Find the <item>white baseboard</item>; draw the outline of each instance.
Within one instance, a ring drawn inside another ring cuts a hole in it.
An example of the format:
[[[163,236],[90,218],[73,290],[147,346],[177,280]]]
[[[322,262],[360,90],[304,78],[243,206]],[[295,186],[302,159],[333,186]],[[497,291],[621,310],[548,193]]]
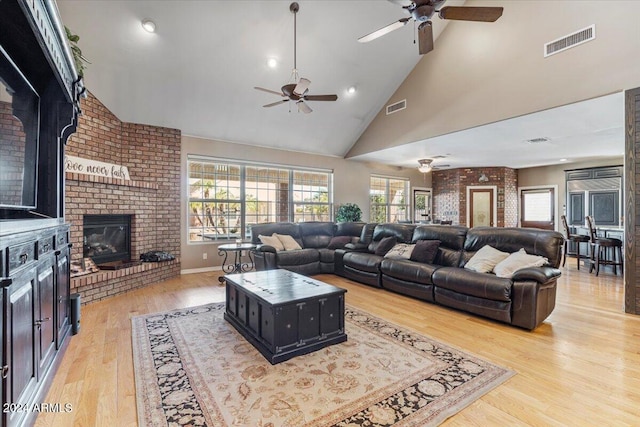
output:
[[[188,274],[200,273],[216,271],[220,271],[223,269],[219,266],[215,267],[207,267],[203,268],[187,269],[181,270],[180,273],[181,275]]]

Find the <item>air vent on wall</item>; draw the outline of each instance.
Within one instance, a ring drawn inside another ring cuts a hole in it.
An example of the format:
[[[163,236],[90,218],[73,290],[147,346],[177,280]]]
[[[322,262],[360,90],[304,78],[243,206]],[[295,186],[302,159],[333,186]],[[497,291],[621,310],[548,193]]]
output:
[[[398,102],[391,104],[386,107],[386,114],[388,115],[404,109],[406,108],[406,99],[405,99]]]
[[[588,27],[568,35],[547,43],[544,46],[544,58],[560,52],[595,39],[595,24]]]

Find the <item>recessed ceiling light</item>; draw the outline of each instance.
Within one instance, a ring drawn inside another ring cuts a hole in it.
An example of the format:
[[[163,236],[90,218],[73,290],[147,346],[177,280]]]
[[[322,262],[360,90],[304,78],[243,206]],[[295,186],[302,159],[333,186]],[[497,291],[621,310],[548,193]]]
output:
[[[355,86],[351,86],[347,89],[347,93],[350,94],[354,94],[356,92],[356,88]]]
[[[148,19],[143,19],[145,20],[142,20],[141,24],[144,30],[150,33],[154,33],[156,30],[156,25],[152,20]]]
[[[273,58],[269,58],[267,61],[267,64],[269,68],[277,68],[275,67],[279,64],[278,63],[277,59]]]
[[[566,162],[569,160],[566,158],[562,158],[558,161],[562,162]]]

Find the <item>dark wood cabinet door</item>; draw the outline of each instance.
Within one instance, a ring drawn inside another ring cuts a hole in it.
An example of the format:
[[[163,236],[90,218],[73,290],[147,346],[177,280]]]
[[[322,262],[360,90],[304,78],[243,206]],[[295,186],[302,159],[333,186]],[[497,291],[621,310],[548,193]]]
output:
[[[35,317],[34,321],[36,332],[39,376],[44,374],[54,358],[56,349],[56,330],[54,316],[54,311],[57,305],[55,295],[55,259],[52,253],[41,265],[38,270],[37,291],[38,300],[36,304]]]
[[[55,314],[56,336],[56,349],[60,348],[69,330],[69,326],[70,306],[69,302],[70,292],[69,288],[70,282],[70,272],[69,251],[69,247],[64,247],[56,257],[56,267],[55,294],[57,301],[57,305]]]
[[[12,284],[5,289],[6,309],[4,346],[7,369],[7,376],[5,380],[5,402],[27,405],[31,400],[37,388],[37,343],[34,319],[36,304],[37,268],[31,268],[12,279]],[[12,426],[19,425],[28,413],[16,411],[6,413],[6,426]]]
[[[619,225],[619,192],[616,190],[611,190],[609,191],[591,191],[589,194],[589,207],[590,213],[593,217],[595,222],[598,226],[603,225]]]
[[[569,203],[568,210],[568,221],[569,225],[585,225],[585,192],[570,192],[568,198]]]

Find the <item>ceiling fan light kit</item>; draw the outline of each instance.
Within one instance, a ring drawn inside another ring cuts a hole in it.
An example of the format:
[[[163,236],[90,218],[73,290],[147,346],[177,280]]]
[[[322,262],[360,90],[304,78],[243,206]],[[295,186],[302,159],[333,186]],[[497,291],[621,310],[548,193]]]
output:
[[[289,8],[294,15],[294,61],[290,81],[291,82],[281,87],[281,92],[274,91],[260,87],[254,87],[254,89],[284,97],[280,101],[264,105],[262,106],[267,108],[282,104],[291,101],[295,102],[298,108],[298,112],[308,114],[313,111],[305,101],[336,101],[338,97],[334,94],[330,95],[312,95],[308,94],[309,88],[311,81],[305,78],[300,78],[298,74],[297,65],[297,22],[296,17],[300,5],[296,2],[292,2]]]
[[[432,168],[431,162],[432,164],[433,160],[431,159],[422,159],[418,160],[419,165],[418,170],[422,173],[426,173],[431,172]]]
[[[440,8],[447,0],[416,0],[407,5],[401,5],[402,8],[412,16],[403,18],[395,22],[359,38],[358,41],[364,43],[374,40],[395,30],[404,26],[412,19],[419,24],[418,31],[419,53],[423,55],[433,50],[434,46],[432,23],[431,19],[433,15],[437,13],[440,19],[482,22],[494,22],[503,14],[503,7],[469,7],[463,6],[459,7],[451,6]],[[393,3],[398,5],[398,1],[388,0]]]

